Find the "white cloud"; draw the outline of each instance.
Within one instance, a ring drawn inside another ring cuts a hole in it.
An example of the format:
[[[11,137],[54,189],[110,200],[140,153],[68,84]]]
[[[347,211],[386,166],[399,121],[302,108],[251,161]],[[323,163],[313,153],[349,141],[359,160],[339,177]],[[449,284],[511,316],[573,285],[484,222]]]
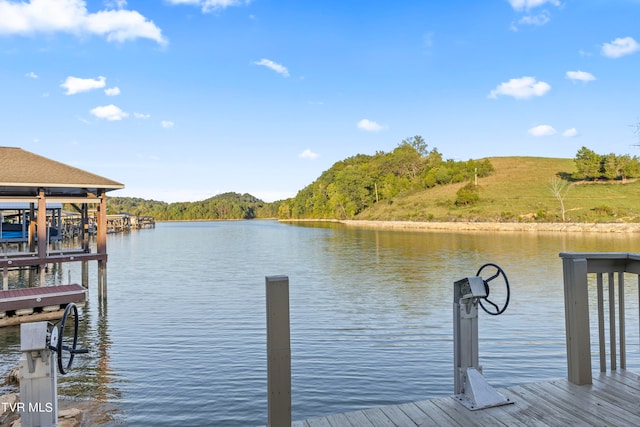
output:
[[[32,35],[41,32],[46,33],[63,32],[79,36],[87,34],[103,36],[109,41],[122,42],[139,38],[145,38],[153,40],[160,44],[166,44],[166,40],[162,35],[162,31],[152,22],[136,11],[119,9],[104,10],[94,13],[88,12],[85,0],[32,0],[25,2],[16,2],[5,0],[0,0],[0,34]],[[116,2],[120,5],[127,4],[121,1]]]
[[[183,4],[188,5],[200,5],[201,1],[202,0],[167,0],[168,3],[175,5],[179,5]]]
[[[105,6],[106,6],[110,8],[121,9],[125,8],[127,5],[127,1],[125,0],[104,0]]]
[[[184,0],[166,0],[171,4],[178,5],[182,4],[187,5],[191,5],[201,7],[202,12],[206,13],[225,8],[233,6],[239,6],[250,3],[250,0]]]
[[[310,159],[312,160],[318,158],[319,156],[318,154],[313,152],[309,149],[307,149],[301,153],[300,152],[299,157],[305,159]]]
[[[277,72],[285,77],[289,77],[289,73],[286,67],[267,59],[262,59],[259,61],[255,61],[254,64],[257,65],[264,66]]]
[[[574,137],[578,135],[578,132],[576,128],[572,128],[565,130],[562,134],[563,137]]]
[[[602,55],[612,58],[616,58],[631,54],[639,50],[640,50],[640,45],[631,37],[626,37],[624,38],[617,38],[610,43],[604,43],[601,50]]]
[[[519,31],[518,25],[542,26],[548,23],[551,19],[551,13],[545,9],[537,13],[530,13],[532,9],[549,4],[560,8],[562,5],[559,0],[508,0],[513,9],[519,14],[526,14],[519,19],[517,23],[512,22],[510,28],[513,31]]]
[[[542,96],[550,90],[551,86],[547,83],[541,81],[539,82],[533,77],[524,76],[526,77],[511,79],[507,82],[502,83],[496,87],[496,89],[492,90],[488,96],[490,98],[497,98],[498,95],[512,96],[517,99],[526,99],[535,96]]]
[[[34,79],[38,79],[38,75],[37,74],[33,72],[28,72],[30,73],[26,73],[25,76],[26,77]]]
[[[552,127],[548,125],[539,125],[528,130],[528,133],[532,135],[537,137],[542,136],[548,136],[556,134],[556,130]]]
[[[385,126],[381,125],[374,121],[371,121],[367,119],[362,119],[356,124],[359,129],[371,132],[376,132],[387,129],[387,126]]]
[[[174,122],[170,121],[163,120],[162,122],[161,120],[161,126],[166,129],[173,128],[175,124]]]
[[[508,0],[514,10],[519,11],[530,10],[548,3],[558,7],[562,5],[559,0]]]
[[[90,113],[96,117],[101,119],[105,119],[109,121],[118,121],[124,118],[128,117],[128,113],[124,112],[118,107],[112,104],[105,106],[100,106],[90,110]]]
[[[150,114],[146,114],[135,112],[133,114],[134,118],[141,119],[148,119],[152,116]]]
[[[518,22],[519,24],[539,26],[542,26],[546,24],[550,21],[550,14],[546,11],[542,11],[544,12],[534,15],[528,15],[521,18]]]
[[[116,96],[120,94],[121,92],[119,88],[118,87],[114,87],[112,88],[108,88],[104,90],[105,94],[108,96]]]
[[[106,78],[102,76],[99,76],[98,79],[85,79],[69,76],[60,86],[67,90],[66,95],[72,95],[77,93],[89,91],[95,89],[103,88],[106,84]]]
[[[588,72],[580,71],[567,71],[566,74],[567,78],[568,78],[575,81],[581,81],[585,82],[592,81],[596,80],[595,76]]]

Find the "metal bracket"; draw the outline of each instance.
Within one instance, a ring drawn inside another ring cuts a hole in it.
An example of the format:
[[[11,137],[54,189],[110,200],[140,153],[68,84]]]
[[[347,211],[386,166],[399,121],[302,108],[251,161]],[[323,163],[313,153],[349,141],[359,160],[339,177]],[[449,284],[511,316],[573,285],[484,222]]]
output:
[[[30,352],[25,354],[27,355],[26,356],[28,368],[28,372],[31,374],[35,372],[35,367],[36,361],[35,361],[32,353]]]
[[[478,315],[477,302],[472,299],[468,299],[462,301],[460,305],[460,313],[461,319],[469,319],[476,318]]]
[[[472,277],[467,277],[454,283],[454,285],[458,285],[460,288],[459,292],[459,296],[461,300],[472,298],[478,298],[487,297],[487,292],[482,277],[476,276],[470,276]]]
[[[493,388],[486,380],[480,372],[474,368],[466,368],[464,393],[455,395],[455,397],[458,401],[470,410],[476,410],[505,405],[515,403],[504,396]]]

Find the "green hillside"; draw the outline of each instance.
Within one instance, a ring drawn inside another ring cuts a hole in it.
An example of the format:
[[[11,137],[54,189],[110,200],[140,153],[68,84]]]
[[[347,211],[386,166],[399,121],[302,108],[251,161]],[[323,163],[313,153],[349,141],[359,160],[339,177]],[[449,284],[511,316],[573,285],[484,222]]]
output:
[[[640,222],[640,181],[636,179],[605,179],[577,180],[578,173],[575,159],[524,157],[498,157],[462,162],[444,161],[436,149],[429,151],[417,136],[401,144],[390,153],[379,152],[372,156],[359,155],[338,162],[291,199],[267,203],[248,194],[226,193],[198,202],[166,203],[135,198],[115,197],[108,199],[108,213],[124,212],[154,216],[158,221],[167,220],[254,219],[259,218],[301,219],[353,219],[376,220],[530,222],[562,222],[561,204],[550,187],[553,179],[569,187],[563,199],[566,222]],[[460,189],[466,186],[471,190],[474,199],[468,203],[461,203]],[[477,187],[472,185],[476,172],[479,178]]]
[[[541,158],[533,157],[497,157],[488,159],[495,169],[492,174],[478,180],[479,199],[476,204],[469,206],[459,206],[455,205],[456,193],[465,183],[439,186],[399,197],[375,205],[360,213],[356,219],[433,221],[499,221],[506,222],[525,221],[558,222],[562,220],[560,204],[550,187],[550,181],[557,176],[565,177],[571,186],[565,196],[566,222],[640,222],[640,183],[636,179],[609,181],[574,181],[569,177],[577,170],[574,159]]]

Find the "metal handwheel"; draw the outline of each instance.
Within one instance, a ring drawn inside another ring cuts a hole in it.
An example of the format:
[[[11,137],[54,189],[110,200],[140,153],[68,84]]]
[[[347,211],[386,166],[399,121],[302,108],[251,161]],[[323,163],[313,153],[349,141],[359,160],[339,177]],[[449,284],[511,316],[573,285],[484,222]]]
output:
[[[502,268],[495,264],[491,263],[487,263],[480,267],[476,275],[482,277],[481,274],[484,269],[495,269],[495,273],[486,279],[483,278],[487,296],[478,300],[482,309],[487,313],[491,315],[500,315],[505,311],[509,303],[510,295],[510,286],[507,277]],[[495,303],[489,299],[490,291],[489,283],[500,276],[503,278],[506,290],[506,298],[502,307],[500,307]],[[488,304],[493,307],[493,309],[485,307],[482,300],[483,300]]]
[[[57,352],[57,362],[59,371],[62,375],[66,374],[72,365],[75,354],[89,353],[89,349],[77,349],[78,329],[79,323],[77,305],[71,303],[66,306],[63,316],[58,325],[58,327],[54,327],[51,333],[50,345],[50,349]],[[65,345],[64,342],[64,331],[69,314],[73,311],[74,320],[73,339],[71,346]],[[69,353],[69,360],[64,364],[63,357],[63,350]]]

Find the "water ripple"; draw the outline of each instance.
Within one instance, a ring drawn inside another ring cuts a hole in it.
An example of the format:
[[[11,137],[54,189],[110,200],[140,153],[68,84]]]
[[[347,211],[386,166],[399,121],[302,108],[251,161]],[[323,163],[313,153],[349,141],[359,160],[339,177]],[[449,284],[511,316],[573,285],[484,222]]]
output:
[[[290,305],[293,415],[295,419],[447,395],[453,392],[452,281],[471,275],[485,262],[496,262],[504,268],[512,283],[512,304],[502,317],[480,316],[480,355],[486,377],[497,387],[566,376],[566,366],[561,263],[557,254],[562,251],[640,250],[637,240],[599,236],[537,235],[510,233],[504,235],[390,232],[282,225],[272,221],[209,223],[161,223],[153,230],[109,237],[109,298],[106,307],[96,301],[96,270],[91,270],[90,304],[83,312],[82,344],[92,348],[91,355],[78,359],[78,367],[60,382],[62,394],[69,399],[93,399],[117,406],[104,425],[195,425],[237,426],[266,424],[266,369],[265,276],[283,274],[290,277]],[[0,330],[0,362],[3,369],[17,363],[19,346],[16,327]],[[638,366],[638,334],[629,334],[629,366]],[[629,323],[637,322],[637,288],[628,298]],[[78,281],[80,272],[70,266],[68,274]]]

